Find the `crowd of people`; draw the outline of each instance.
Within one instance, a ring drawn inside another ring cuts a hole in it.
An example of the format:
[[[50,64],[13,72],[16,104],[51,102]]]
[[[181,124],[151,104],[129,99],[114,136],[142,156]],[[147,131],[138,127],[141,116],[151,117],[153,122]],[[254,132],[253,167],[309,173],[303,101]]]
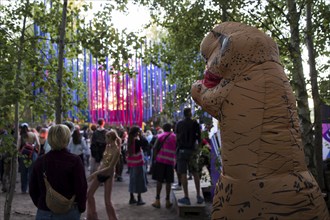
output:
[[[36,219],[79,219],[81,214],[87,210],[87,220],[98,219],[95,203],[96,203],[94,195],[99,186],[104,185],[104,199],[107,214],[109,219],[118,219],[111,200],[112,188],[115,181],[123,181],[124,164],[127,164],[127,173],[129,173],[129,185],[128,190],[129,196],[128,205],[146,205],[141,195],[148,190],[148,174],[151,174],[151,178],[157,182],[155,200],[151,205],[156,208],[161,208],[160,196],[163,183],[165,184],[165,207],[170,208],[173,204],[170,199],[171,186],[174,182],[174,174],[177,173],[178,181],[184,192],[184,198],[178,198],[178,202],[187,205],[191,205],[187,184],[187,177],[189,173],[193,175],[197,194],[196,202],[200,204],[205,201],[200,193],[200,173],[197,166],[196,148],[201,141],[201,129],[199,123],[192,118],[191,108],[185,108],[184,113],[184,118],[175,124],[166,123],[161,127],[144,131],[138,126],[105,128],[105,122],[102,118],[95,124],[81,128],[70,122],[55,125],[32,128],[26,123],[21,124],[17,143],[19,171],[21,181],[21,193],[28,193],[37,208]],[[66,198],[74,200],[69,212],[65,213],[56,213],[48,207],[47,190],[44,181],[45,176],[53,189]],[[2,186],[2,191],[6,192],[9,175],[4,153],[0,159],[0,175]],[[6,130],[0,129],[0,140],[7,134]]]

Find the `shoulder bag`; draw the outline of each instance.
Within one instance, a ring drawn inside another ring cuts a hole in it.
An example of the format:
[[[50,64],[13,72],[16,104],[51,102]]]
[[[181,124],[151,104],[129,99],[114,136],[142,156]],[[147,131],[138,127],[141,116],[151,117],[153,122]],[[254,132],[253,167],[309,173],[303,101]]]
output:
[[[168,138],[172,133],[171,131],[165,138],[163,141],[159,141],[159,139],[157,139],[154,147],[154,159],[156,159],[156,157],[163,145]]]
[[[43,162],[43,176],[46,188],[46,204],[47,206],[53,213],[58,214],[64,214],[68,212],[73,207],[75,198],[75,194],[71,199],[68,199],[53,189],[49,182],[48,182],[46,174],[46,158],[44,155]]]

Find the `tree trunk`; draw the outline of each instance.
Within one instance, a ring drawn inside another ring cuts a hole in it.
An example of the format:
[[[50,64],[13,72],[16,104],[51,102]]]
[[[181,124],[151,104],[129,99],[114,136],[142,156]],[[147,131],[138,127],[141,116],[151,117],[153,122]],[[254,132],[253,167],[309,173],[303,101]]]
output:
[[[314,102],[314,123],[315,129],[314,144],[316,163],[316,167],[318,175],[317,181],[322,190],[325,188],[324,178],[323,171],[323,167],[322,146],[323,148],[322,139],[323,139],[322,134],[322,123],[321,106],[321,102],[319,93],[318,82],[318,73],[316,69],[315,54],[313,39],[312,14],[312,8],[313,0],[307,0],[306,9],[306,43],[308,51],[309,67],[311,82],[313,102]]]
[[[55,107],[56,112],[55,116],[56,124],[60,124],[62,121],[62,97],[63,77],[63,65],[65,41],[65,33],[67,14],[67,0],[64,0],[63,3],[62,19],[61,24],[59,28],[59,32],[60,36],[59,40],[59,44],[58,65],[57,80],[58,92],[58,96],[56,100]]]
[[[221,21],[224,22],[228,21],[228,17],[227,12],[228,14],[227,10],[229,9],[227,7],[228,1],[226,0],[223,1],[222,0],[220,5],[222,10],[221,17]]]
[[[11,156],[11,166],[10,175],[9,188],[7,193],[6,194],[5,204],[4,209],[4,220],[10,220],[12,204],[14,194],[15,190],[17,174],[17,155],[15,152],[15,154]],[[16,144],[13,146],[16,147]]]
[[[290,41],[289,51],[293,64],[293,68],[292,72],[293,78],[293,83],[292,83],[295,93],[297,101],[299,119],[300,119],[302,135],[302,139],[306,156],[306,160],[308,168],[317,179],[317,173],[315,163],[316,165],[315,159],[313,141],[313,135],[312,126],[310,118],[310,112],[308,102],[308,97],[304,75],[303,71],[302,58],[300,47],[299,24],[300,15],[298,14],[295,0],[287,0],[289,22],[290,26],[290,34],[291,32]]]
[[[16,151],[12,151],[10,152],[14,152],[11,156],[10,182],[8,191],[6,194],[6,198],[4,206],[4,220],[9,220],[11,215],[12,202],[13,200],[15,190],[17,174],[17,153]],[[29,0],[27,0],[25,7],[24,17],[23,20],[23,25],[20,38],[18,54],[17,67],[15,79],[15,85],[18,89],[19,86],[21,70],[22,70],[23,51],[25,38],[26,24],[27,15],[27,11],[26,11],[29,5]],[[15,105],[15,142],[13,147],[17,148],[18,135],[19,129],[19,100],[17,97]]]

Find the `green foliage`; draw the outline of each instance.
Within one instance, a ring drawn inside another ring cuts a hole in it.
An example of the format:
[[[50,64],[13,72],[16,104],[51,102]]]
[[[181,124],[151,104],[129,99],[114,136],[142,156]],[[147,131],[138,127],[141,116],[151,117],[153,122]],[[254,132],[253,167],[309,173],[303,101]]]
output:
[[[208,144],[200,143],[198,147],[198,152],[197,161],[199,169],[201,173],[201,180],[206,181],[209,179],[210,182],[209,176],[210,174],[203,172],[202,171],[204,166],[206,166],[210,164],[211,160],[211,146]],[[202,140],[210,138],[209,137],[209,133],[207,130],[203,130],[201,134],[201,138]]]
[[[132,75],[136,75],[132,66],[128,65],[130,59],[135,56],[140,57],[141,53],[139,49],[144,42],[143,38],[138,37],[138,35],[132,32],[129,32],[125,29],[120,32],[113,26],[112,19],[112,13],[114,9],[125,10],[125,5],[120,5],[116,7],[116,4],[107,3],[103,8],[103,10],[96,13],[92,21],[88,24],[78,27],[78,37],[81,41],[83,48],[88,48],[95,58],[97,58],[100,65],[105,65],[105,58],[110,55],[111,57],[110,61],[111,73],[114,73],[118,71]],[[118,1],[122,4],[128,1]]]
[[[278,44],[280,53],[280,57],[289,77],[292,78],[293,70],[293,64],[292,59],[290,56],[290,51],[294,50],[290,44],[290,27],[289,23],[293,16],[288,12],[287,1],[278,0],[276,1],[252,1],[251,6],[247,8],[247,10],[242,9],[241,11],[244,12],[244,21],[252,25],[259,27],[273,38]],[[323,0],[319,0],[317,1],[313,1],[313,15],[312,19],[314,36],[313,40],[316,54],[316,57],[323,57],[323,59],[329,57],[330,49],[330,18],[330,4]],[[300,39],[304,39],[306,26],[305,20],[306,10],[305,11],[306,0],[301,0],[297,1],[293,1],[297,4],[298,16],[300,16],[299,27],[300,33]],[[320,75],[327,72],[329,68],[329,58],[327,62],[317,62],[317,68]],[[299,47],[304,48],[305,42],[301,41]],[[297,83],[293,80],[290,81],[294,85]]]
[[[196,79],[201,78],[204,70],[204,64],[202,59],[199,54],[199,46],[201,41],[207,32],[216,24],[222,21],[235,21],[244,22],[253,26],[260,28],[272,37],[277,42],[279,47],[281,60],[287,71],[288,76],[292,78],[293,65],[290,53],[293,49],[290,44],[290,30],[289,19],[292,19],[287,7],[287,1],[282,0],[270,1],[232,1],[216,0],[206,1],[198,0],[194,1],[156,0],[147,1],[143,0],[135,0],[135,2],[149,7],[152,19],[153,19],[149,27],[156,25],[160,26],[164,34],[160,35],[160,38],[146,48],[144,56],[144,62],[155,64],[170,71],[168,78],[169,82],[177,85],[177,90],[169,100],[176,100],[167,104],[168,111],[172,111],[178,108],[181,104],[190,100],[190,86]],[[314,37],[315,49],[318,56],[329,57],[330,42],[329,33],[329,22],[330,4],[323,0],[314,1],[313,21],[315,32]],[[297,4],[298,15],[302,16],[299,28],[301,30],[300,35],[300,39],[304,39],[305,23],[303,19],[305,12],[306,0],[295,1]],[[327,72],[329,68],[329,62],[319,62],[318,71],[321,73]],[[291,81],[293,85],[297,82]],[[300,42],[302,47],[304,42]]]
[[[282,61],[290,76],[292,69],[292,62],[289,57],[289,39],[290,35],[287,22],[289,18],[287,11],[286,1],[279,0],[273,1],[233,1],[215,0],[207,1],[197,0],[193,1],[159,0],[134,0],[135,3],[147,6],[150,10],[152,20],[148,27],[161,26],[161,32],[154,41],[143,49],[143,58],[145,62],[154,64],[164,68],[169,72],[167,79],[171,84],[176,84],[176,91],[169,94],[165,111],[167,115],[171,114],[183,103],[190,101],[190,86],[196,80],[202,78],[205,64],[199,53],[199,45],[206,33],[217,23],[227,20],[244,22],[258,27],[265,31],[273,37],[279,45]],[[59,33],[59,27],[63,5],[61,0],[52,0],[52,7],[46,7],[42,1],[34,1],[26,7],[27,1],[21,0],[9,5],[1,5],[2,16],[0,22],[1,26],[0,33],[1,46],[0,57],[2,61],[0,65],[1,74],[0,92],[7,95],[0,97],[0,107],[1,117],[13,118],[13,107],[16,100],[23,106],[31,109],[36,119],[46,114],[49,118],[53,117],[56,88],[56,80],[57,64],[55,43],[58,43]],[[136,33],[132,33],[125,31],[120,32],[112,25],[112,12],[116,9],[126,12],[128,0],[115,0],[107,3],[100,12],[96,13],[92,21],[88,24],[82,16],[91,6],[83,2],[78,4],[73,1],[69,1],[66,36],[65,58],[69,60],[78,57],[82,52],[84,48],[90,51],[94,58],[98,58],[99,64],[105,66],[105,56],[112,55],[109,63],[111,72],[120,71],[134,75],[134,71],[130,65],[125,65],[132,56],[142,57],[142,52],[139,48],[144,44],[145,39],[138,37]],[[317,56],[329,57],[329,10],[330,4],[323,0],[314,1],[313,19],[315,34],[315,45]],[[82,100],[73,104],[68,92],[75,91],[83,95],[85,86],[73,77],[75,73],[69,67],[64,74],[63,99],[63,111],[67,111],[76,105],[80,108],[86,108],[87,102]],[[19,83],[15,85],[14,78],[16,71],[18,44],[21,28],[23,15],[27,15],[28,19],[24,47],[22,71],[19,75]],[[329,62],[319,62],[318,71],[322,73],[329,71]],[[35,22],[46,35],[35,37],[33,27]],[[304,15],[304,6],[306,1],[297,1],[299,14]],[[43,92],[37,94],[32,92],[41,88]],[[304,31],[304,22],[300,22],[300,29]],[[301,32],[302,40],[305,33]],[[81,74],[77,73],[78,80]]]
[[[321,99],[326,105],[330,105],[330,75],[329,75],[325,78],[321,78],[321,80],[319,84],[320,91],[320,95]]]
[[[14,105],[17,100],[20,105],[20,120],[42,122],[45,118],[54,120],[55,102],[58,92],[56,74],[58,70],[58,63],[57,56],[58,50],[56,46],[59,42],[59,28],[61,20],[63,5],[62,0],[47,0],[45,6],[44,1],[34,1],[20,0],[7,5],[0,5],[2,14],[0,34],[1,46],[0,57],[2,61],[0,65],[1,74],[0,89],[1,94],[7,94],[0,97],[0,117],[12,123],[13,119]],[[91,52],[94,58],[98,58],[99,64],[105,66],[105,57],[111,54],[109,64],[113,71],[120,71],[134,75],[135,73],[131,66],[127,66],[128,60],[135,55],[141,56],[139,49],[144,40],[133,33],[129,33],[125,30],[121,33],[113,27],[111,15],[114,9],[121,10],[126,10],[127,0],[116,0],[105,6],[102,11],[95,14],[94,18],[90,23],[86,23],[85,19],[82,15],[90,10],[90,5],[82,2],[69,1],[67,16],[65,43],[65,59],[67,66],[63,73],[62,100],[62,111],[67,112],[75,106],[82,110],[87,109],[86,87],[83,83],[81,70],[77,71],[71,63],[72,59],[78,59],[84,48]],[[22,69],[18,75],[19,79],[16,84],[15,77],[17,70],[17,58],[20,33],[22,29],[22,21],[24,14],[28,17],[22,56]],[[35,36],[34,24],[38,26],[43,33],[39,36]],[[73,91],[81,98],[75,103],[71,95]],[[26,112],[33,112],[29,116]]]
[[[319,0],[317,1],[313,1],[314,5],[313,6],[313,14],[312,23],[314,24],[313,28],[314,38],[314,43],[317,57],[318,56],[322,56],[327,57],[329,58],[330,54],[330,30],[329,32],[330,26],[330,1]],[[324,68],[318,70],[322,72],[329,69],[329,59],[328,60],[328,64],[326,68]]]
[[[0,86],[0,91],[2,95],[0,96],[1,112],[5,112],[1,115],[2,119],[8,123],[12,123],[13,119],[14,105],[17,101],[24,104],[29,101],[31,97],[27,91],[31,85],[29,81],[30,75],[30,70],[28,66],[36,55],[35,51],[28,49],[33,44],[34,40],[24,42],[26,47],[22,48],[22,53],[19,53],[19,39],[21,32],[21,22],[24,16],[27,16],[26,28],[29,29],[31,22],[29,21],[30,15],[31,5],[27,5],[22,1],[16,1],[12,4],[5,6],[1,6],[2,15],[1,24],[1,40],[0,57],[1,61],[0,68],[1,79]],[[26,62],[22,63],[21,72],[17,73],[18,60],[26,58]],[[14,79],[18,75],[18,80]],[[22,56],[17,57],[18,53]],[[28,39],[30,36],[26,36]]]
[[[11,160],[11,158],[16,156],[17,154],[17,150],[16,145],[14,140],[14,136],[9,133],[10,134],[6,134],[2,133],[5,130],[0,129],[1,130],[0,133],[1,133],[0,137],[0,158],[5,160],[5,162],[9,162],[6,160]],[[0,128],[4,128],[5,127],[4,125],[0,125]]]
[[[144,62],[154,64],[163,68],[169,71],[167,78],[170,84],[176,84],[176,91],[166,95],[169,97],[166,103],[165,109],[169,114],[173,114],[183,103],[187,103],[191,102],[190,91],[192,83],[202,78],[205,67],[205,62],[200,54],[200,43],[209,30],[213,28],[215,24],[219,23],[221,19],[221,13],[219,13],[219,3],[221,2],[226,5],[228,9],[232,12],[229,17],[233,20],[239,19],[239,14],[237,7],[244,4],[244,1],[209,1],[209,4],[202,0],[192,1],[187,0],[183,1],[167,0],[168,1],[158,0],[147,1],[141,0],[134,1],[149,7],[152,20],[148,27],[155,25],[162,27],[163,34],[158,35],[159,38],[145,48],[144,55]]]

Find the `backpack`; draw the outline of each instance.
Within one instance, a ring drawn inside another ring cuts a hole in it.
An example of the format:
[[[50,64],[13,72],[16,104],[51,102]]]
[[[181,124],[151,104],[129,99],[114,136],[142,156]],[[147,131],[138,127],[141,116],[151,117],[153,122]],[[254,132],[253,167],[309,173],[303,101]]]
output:
[[[33,154],[35,151],[35,149],[34,144],[27,143],[26,141],[26,137],[23,137],[22,135],[21,140],[21,145],[19,149],[20,154],[26,159],[31,160],[32,160],[33,156]]]
[[[91,147],[91,153],[92,157],[96,160],[94,161],[98,163],[102,160],[104,149],[105,151],[106,144],[105,137],[105,133],[108,131],[104,129],[104,130],[95,130],[92,136]]]
[[[21,155],[26,156],[24,157],[30,160],[32,159],[34,151],[35,151],[35,149],[33,145],[28,143],[26,143],[20,148],[19,153],[20,151]]]

